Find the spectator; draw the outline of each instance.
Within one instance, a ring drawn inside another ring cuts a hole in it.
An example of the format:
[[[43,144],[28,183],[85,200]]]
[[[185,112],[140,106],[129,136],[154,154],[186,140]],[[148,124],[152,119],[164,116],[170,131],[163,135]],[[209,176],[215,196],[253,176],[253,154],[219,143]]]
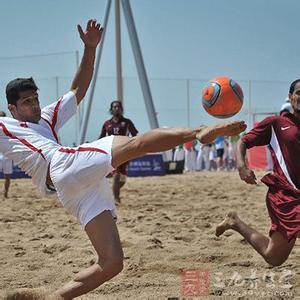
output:
[[[136,136],[138,132],[132,121],[128,119],[123,116],[123,107],[122,102],[116,100],[116,101],[111,102],[109,111],[112,116],[112,118],[104,122],[99,138],[103,138],[103,137],[111,135]],[[120,190],[124,185],[126,181],[127,171],[127,167],[128,163],[126,162],[117,168],[113,174],[113,192],[116,203],[120,203]]]

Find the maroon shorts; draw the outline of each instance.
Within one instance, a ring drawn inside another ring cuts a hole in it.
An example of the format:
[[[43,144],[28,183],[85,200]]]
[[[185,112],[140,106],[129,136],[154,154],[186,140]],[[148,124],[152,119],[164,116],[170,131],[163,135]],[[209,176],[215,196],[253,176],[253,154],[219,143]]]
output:
[[[272,223],[270,231],[270,236],[273,232],[278,231],[289,241],[296,237],[297,233],[300,232],[300,190],[295,189],[287,182],[278,177],[274,174],[269,174],[264,176],[262,180],[269,188],[266,198],[266,202],[268,210]]]

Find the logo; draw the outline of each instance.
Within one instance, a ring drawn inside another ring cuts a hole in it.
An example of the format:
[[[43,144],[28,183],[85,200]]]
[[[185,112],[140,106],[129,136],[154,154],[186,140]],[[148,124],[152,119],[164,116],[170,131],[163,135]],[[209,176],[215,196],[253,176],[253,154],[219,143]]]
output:
[[[209,270],[205,269],[201,269],[195,270],[191,269],[181,270],[181,292],[183,296],[204,296],[209,295],[210,277],[210,275]]]
[[[283,131],[288,129],[292,126],[288,126],[284,127],[281,127],[282,132]]]

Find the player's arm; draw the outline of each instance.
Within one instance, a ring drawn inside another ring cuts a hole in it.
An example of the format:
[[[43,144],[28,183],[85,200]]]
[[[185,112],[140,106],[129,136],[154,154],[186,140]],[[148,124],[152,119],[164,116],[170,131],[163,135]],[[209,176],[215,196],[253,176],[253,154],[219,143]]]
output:
[[[241,180],[242,180],[249,184],[257,184],[256,179],[256,177],[253,171],[247,167],[246,160],[246,152],[247,148],[245,143],[244,143],[242,139],[240,139],[237,145],[237,151],[236,155],[237,159],[237,167]]]
[[[131,120],[130,119],[128,128],[131,135],[132,136],[136,136],[138,133],[138,131]]]
[[[100,134],[99,139],[105,137],[107,133],[105,123],[104,123],[102,127],[101,133]]]
[[[248,168],[246,161],[246,155],[247,149],[251,148],[251,147],[267,145],[270,143],[272,127],[273,122],[276,122],[276,117],[268,117],[254,126],[254,128],[243,137],[239,141],[237,145],[237,167],[239,172],[240,178],[244,181],[249,184],[256,184],[256,177],[253,171]]]
[[[75,93],[78,105],[84,97],[89,87],[93,74],[95,58],[96,50],[97,45],[100,43],[102,35],[103,29],[99,24],[97,24],[96,20],[89,20],[87,23],[86,29],[84,32],[80,25],[77,26],[80,37],[84,44],[84,51],[82,59],[80,65],[74,78],[72,83],[71,90]]]

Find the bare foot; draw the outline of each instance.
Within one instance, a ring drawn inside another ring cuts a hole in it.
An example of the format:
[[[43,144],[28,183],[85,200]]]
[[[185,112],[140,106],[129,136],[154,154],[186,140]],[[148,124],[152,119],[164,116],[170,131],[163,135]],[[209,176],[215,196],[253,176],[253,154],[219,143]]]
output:
[[[202,129],[200,129],[200,131],[196,136],[197,139],[203,144],[209,144],[213,142],[218,136],[233,136],[238,134],[244,131],[247,127],[247,126],[244,121],[233,121],[233,122],[222,124],[215,125],[211,126],[206,126]]]
[[[226,230],[231,229],[235,229],[235,225],[236,225],[239,219],[239,218],[236,212],[229,212],[226,216],[224,220],[219,224],[217,225],[215,234],[217,237],[223,234]]]
[[[8,198],[8,192],[6,190],[4,193],[4,198]]]

